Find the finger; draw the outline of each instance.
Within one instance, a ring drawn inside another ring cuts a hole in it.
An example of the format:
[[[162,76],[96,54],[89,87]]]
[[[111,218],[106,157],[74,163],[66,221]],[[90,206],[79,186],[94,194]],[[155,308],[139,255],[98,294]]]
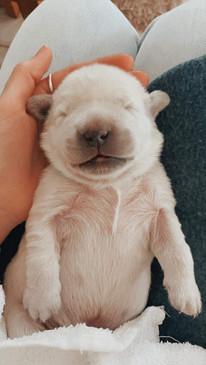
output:
[[[52,76],[52,80],[54,91],[66,76],[70,73],[84,66],[93,65],[91,64],[97,63],[106,64],[116,66],[126,71],[131,71],[134,65],[134,61],[132,57],[128,55],[124,54],[118,54],[120,55],[115,55],[103,57],[92,61],[81,63],[76,64],[71,66],[69,66],[59,71],[55,72]],[[48,81],[48,77],[47,79],[42,80],[35,90],[35,94],[48,93],[50,93]]]
[[[52,59],[52,54],[51,49],[46,46],[43,46],[36,55],[29,60],[25,62],[18,64],[14,69],[4,89],[3,94],[9,95],[11,101],[13,100],[21,105],[25,103],[29,97],[33,94],[37,83],[39,83],[41,79],[48,69],[51,63]]]
[[[140,71],[131,71],[131,74],[139,80],[142,85],[142,86],[146,88],[147,87],[149,83],[149,79],[148,75],[144,72]]]

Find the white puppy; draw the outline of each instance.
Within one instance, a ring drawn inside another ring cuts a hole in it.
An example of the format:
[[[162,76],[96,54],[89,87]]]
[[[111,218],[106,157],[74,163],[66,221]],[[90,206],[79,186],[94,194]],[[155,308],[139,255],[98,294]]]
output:
[[[164,271],[164,284],[168,291],[171,304],[178,310],[190,315],[197,315],[201,309],[201,299],[194,277],[193,260],[174,209],[175,203],[169,180],[159,160],[164,136],[158,131],[154,120],[156,116],[169,102],[168,94],[160,91],[155,91],[149,94],[133,76],[113,66],[96,64],[79,69],[68,76],[53,95],[35,96],[28,101],[28,111],[39,120],[46,120],[41,139],[41,145],[51,164],[43,172],[26,225],[26,231],[23,237],[17,254],[8,267],[5,278],[5,288],[6,296],[5,315],[8,334],[11,338],[30,334],[36,331],[83,322],[90,326],[114,329],[141,313],[146,304],[151,281],[150,266],[155,255]]]

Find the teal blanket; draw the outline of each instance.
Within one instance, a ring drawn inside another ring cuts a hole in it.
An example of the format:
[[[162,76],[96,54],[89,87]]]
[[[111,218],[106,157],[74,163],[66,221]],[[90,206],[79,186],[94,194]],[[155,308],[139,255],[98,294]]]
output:
[[[201,346],[206,347],[206,56],[182,64],[172,69],[151,83],[148,88],[149,92],[160,89],[168,93],[171,99],[170,105],[161,113],[157,119],[157,126],[164,135],[164,146],[161,159],[164,165],[168,175],[171,180],[174,193],[177,201],[176,212],[182,225],[182,229],[186,237],[186,240],[190,247],[194,258],[196,280],[202,295],[203,311],[197,318],[193,319],[183,314],[179,314],[176,310],[172,308],[168,301],[167,293],[162,286],[163,275],[159,265],[155,259],[152,268],[152,285],[148,305],[165,305],[165,310],[169,314],[160,329],[161,335],[165,336],[169,335],[182,342],[188,341]]]
[[[191,248],[195,264],[196,279],[202,295],[203,311],[197,318],[193,319],[183,314],[178,314],[176,310],[169,305],[167,293],[163,288],[162,283],[163,276],[161,269],[156,259],[152,267],[152,285],[148,305],[165,305],[166,310],[169,315],[160,328],[160,335],[165,336],[171,336],[182,342],[186,341],[206,347],[206,56],[183,64],[166,73],[150,84],[148,90],[152,91],[158,89],[165,91],[170,95],[171,103],[159,116],[157,120],[158,127],[163,133],[165,138],[162,161],[171,180],[177,203],[176,211],[180,221],[187,241]],[[2,279],[6,265],[15,253],[24,230],[24,224],[12,231],[2,246],[0,257],[0,279]]]

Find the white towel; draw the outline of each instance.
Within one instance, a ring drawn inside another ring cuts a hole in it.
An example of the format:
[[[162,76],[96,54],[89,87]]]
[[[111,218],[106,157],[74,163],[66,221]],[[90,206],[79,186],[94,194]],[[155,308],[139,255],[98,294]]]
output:
[[[7,339],[2,315],[1,314],[4,303],[4,296],[2,286],[0,289],[0,365],[180,365],[184,364],[189,365],[206,365],[206,350],[200,347],[192,345],[188,343],[182,344],[160,343],[158,326],[163,322],[165,315],[164,310],[159,307],[149,307],[137,318],[124,324],[124,325],[114,331],[106,329],[98,329],[81,324],[38,333],[13,340]]]

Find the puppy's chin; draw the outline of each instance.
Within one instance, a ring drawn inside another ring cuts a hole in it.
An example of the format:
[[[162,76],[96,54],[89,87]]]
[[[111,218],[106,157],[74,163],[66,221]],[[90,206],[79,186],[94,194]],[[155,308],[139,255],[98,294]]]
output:
[[[128,170],[130,177],[132,167],[134,162],[132,158],[131,159],[112,157],[107,157],[99,156],[79,164],[68,164],[65,166],[61,166],[59,169],[65,176],[79,183],[91,186],[95,189],[101,188],[113,184],[120,183],[128,174]]]
[[[107,156],[97,155],[97,156],[85,162],[78,165],[78,167],[83,173],[95,175],[104,175],[111,174],[125,166],[127,163],[127,159],[125,158],[120,158],[111,156]]]

